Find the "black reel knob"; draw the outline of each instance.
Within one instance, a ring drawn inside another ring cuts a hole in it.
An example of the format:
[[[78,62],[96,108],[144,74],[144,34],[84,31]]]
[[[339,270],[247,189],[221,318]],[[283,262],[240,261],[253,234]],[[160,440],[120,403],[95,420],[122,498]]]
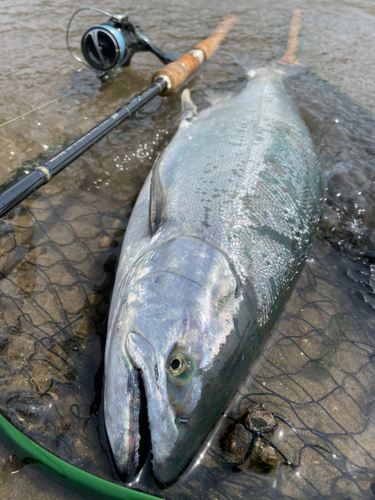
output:
[[[91,27],[83,35],[81,44],[82,52],[88,64],[92,67],[99,71],[108,71],[122,64],[126,58],[127,50],[126,43],[123,35],[120,30],[110,25],[104,24]]]

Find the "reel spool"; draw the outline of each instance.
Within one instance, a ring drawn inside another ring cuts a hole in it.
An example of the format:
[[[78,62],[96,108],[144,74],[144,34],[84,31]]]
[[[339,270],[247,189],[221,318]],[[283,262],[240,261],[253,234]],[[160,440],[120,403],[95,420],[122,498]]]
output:
[[[96,72],[100,78],[104,79],[113,71],[120,67],[129,65],[132,57],[136,52],[143,51],[152,52],[165,64],[175,61],[178,57],[161,50],[154,46],[141,30],[138,24],[134,22],[125,14],[111,14],[101,10],[91,7],[78,9],[72,16],[68,24],[66,36],[68,50],[74,59],[85,65]],[[108,21],[102,24],[92,26],[86,30],[81,39],[81,49],[84,60],[78,56],[71,50],[69,42],[69,35],[71,23],[76,15],[83,10],[88,10],[103,14],[109,17]]]

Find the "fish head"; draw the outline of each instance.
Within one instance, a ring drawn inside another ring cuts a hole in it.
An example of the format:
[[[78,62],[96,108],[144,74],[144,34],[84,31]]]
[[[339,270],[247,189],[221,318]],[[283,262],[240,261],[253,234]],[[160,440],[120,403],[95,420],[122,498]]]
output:
[[[228,401],[239,381],[234,375],[241,346],[239,329],[246,328],[240,317],[242,297],[238,290],[238,282],[226,257],[218,250],[195,238],[179,238],[166,244],[137,263],[128,281],[124,300],[119,308],[115,328],[113,356],[106,359],[105,404],[106,427],[118,468],[131,479],[139,465],[139,451],[142,434],[137,416],[140,412],[140,390],[144,391],[147,404],[147,416],[150,433],[153,474],[159,483],[168,484],[176,478],[191,460]]]

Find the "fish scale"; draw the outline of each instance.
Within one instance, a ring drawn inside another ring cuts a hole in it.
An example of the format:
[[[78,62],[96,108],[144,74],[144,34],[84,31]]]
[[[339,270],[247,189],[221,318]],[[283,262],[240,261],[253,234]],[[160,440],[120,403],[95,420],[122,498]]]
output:
[[[270,76],[259,77],[237,97],[202,112],[197,122],[179,130],[159,165],[161,178],[166,192],[163,216],[169,227],[176,225],[183,234],[196,234],[220,247],[232,261],[237,272],[244,283],[249,280],[253,283],[257,298],[261,324],[266,321],[281,291],[286,288],[291,279],[290,270],[295,267],[295,262],[302,259],[311,241],[311,235],[317,220],[319,191],[319,171],[314,144],[306,127],[282,89],[281,76],[270,71]]]

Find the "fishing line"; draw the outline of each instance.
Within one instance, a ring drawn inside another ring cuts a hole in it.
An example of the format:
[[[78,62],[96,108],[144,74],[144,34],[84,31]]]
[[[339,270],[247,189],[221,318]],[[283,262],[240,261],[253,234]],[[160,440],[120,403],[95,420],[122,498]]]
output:
[[[23,114],[9,120],[1,124],[0,123],[0,128],[6,125],[26,116],[49,105],[75,93],[81,92],[83,90],[74,90],[64,95],[46,103],[31,110]]]

